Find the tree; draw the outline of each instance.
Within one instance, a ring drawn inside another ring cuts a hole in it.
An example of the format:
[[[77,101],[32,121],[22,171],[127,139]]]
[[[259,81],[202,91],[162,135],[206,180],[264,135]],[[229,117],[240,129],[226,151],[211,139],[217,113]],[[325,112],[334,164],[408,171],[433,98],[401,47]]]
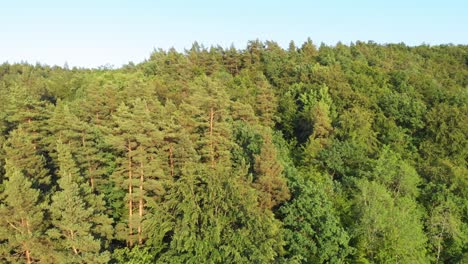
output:
[[[331,109],[332,101],[328,93],[328,86],[321,86],[317,95],[306,98],[302,98],[305,102],[303,113],[304,113],[304,121],[311,124],[312,128],[312,131],[304,148],[303,161],[306,164],[311,164],[313,159],[315,159],[320,151],[329,144],[329,138],[333,132],[332,121],[332,113]],[[317,97],[320,97],[319,101]]]
[[[372,127],[374,120],[373,113],[368,110],[356,106],[350,109],[342,114],[339,119],[339,129],[336,133],[343,139],[347,139],[353,142],[358,146],[361,147],[370,153],[374,153],[376,150],[378,142],[376,138],[376,134]]]
[[[291,261],[296,260],[302,263],[345,263],[347,258],[353,251],[348,245],[350,238],[344,227],[341,226],[340,220],[332,202],[328,194],[324,191],[326,188],[323,183],[317,182],[314,178],[309,175],[300,173],[291,181],[293,198],[279,209],[284,228],[284,232],[286,255],[286,260]]]
[[[467,224],[462,216],[467,207],[466,199],[455,194],[447,187],[436,183],[430,183],[425,186],[424,194],[427,198],[426,204],[428,204],[428,215],[426,219],[426,227],[433,259],[437,263],[454,262],[452,263],[463,262],[465,255],[467,245],[464,239],[468,234]]]
[[[227,48],[224,52],[223,57],[223,62],[228,71],[233,75],[237,75],[239,73],[241,64],[240,55],[238,51],[234,46],[232,43],[228,50]]]
[[[45,193],[50,189],[50,174],[46,167],[46,162],[44,157],[37,148],[33,137],[21,126],[12,132],[3,147],[10,165],[20,170],[24,176],[28,178],[33,185],[33,188],[39,189]],[[39,199],[43,200],[44,196]]]
[[[46,122],[49,116],[49,110],[50,104],[44,100],[40,100],[40,95],[32,93],[29,91],[27,86],[15,86],[9,91],[7,100],[9,101],[7,105],[8,107],[6,110],[8,123],[10,127],[16,128],[21,125],[23,130],[31,137],[34,148],[38,151],[42,151],[44,143],[40,142],[47,137]]]
[[[283,175],[283,166],[278,160],[275,147],[272,141],[272,137],[268,129],[264,134],[262,146],[258,155],[255,155],[254,172],[254,176],[253,187],[260,191],[260,200],[259,198],[260,207],[270,209],[289,199],[290,195],[286,181]]]
[[[382,150],[378,159],[374,163],[374,168],[371,173],[366,176],[371,179],[376,181],[385,186],[391,192],[393,197],[406,196],[413,198],[418,197],[419,193],[418,187],[421,183],[421,179],[416,170],[399,156],[399,155],[395,153],[386,145]]]
[[[213,167],[219,162],[228,162],[230,159],[230,151],[232,148],[232,144],[230,140],[232,128],[231,127],[232,119],[230,113],[230,101],[226,92],[219,88],[219,83],[207,77],[199,77],[190,85],[193,91],[187,101],[191,105],[183,104],[181,106],[182,114],[186,116],[181,122],[191,136],[194,143],[195,149],[201,157],[202,162],[209,161]]]
[[[255,91],[256,95],[254,107],[256,113],[260,120],[261,124],[267,127],[273,127],[275,123],[276,119],[275,114],[276,114],[278,105],[276,95],[275,95],[271,86],[266,79],[263,74],[256,74],[253,78],[254,83],[256,88]]]
[[[105,66],[94,69],[73,68],[22,63],[0,64],[0,262],[15,263],[33,262],[50,263],[74,262],[171,263],[326,263],[354,262],[359,263],[468,263],[468,165],[468,88],[468,45],[432,45],[378,44],[372,41],[318,46],[309,39],[299,45],[291,42],[287,50],[274,41],[250,41],[244,49],[208,47],[195,43],[189,51],[155,50],[146,61],[117,68]]]
[[[281,241],[279,231],[279,224],[270,212],[257,208],[257,194],[242,182],[243,175],[238,172],[232,171],[227,167],[217,164],[214,168],[209,164],[192,164],[186,167],[182,176],[176,183],[166,199],[159,217],[154,219],[152,234],[152,247],[162,251],[157,258],[161,262],[184,263],[197,263],[209,261],[213,263],[236,263],[255,262],[264,263],[273,261],[281,251]]]
[[[34,262],[43,261],[47,262],[49,258],[47,251],[47,242],[44,235],[45,230],[43,210],[40,203],[40,191],[32,187],[33,185],[29,179],[23,175],[20,169],[16,168],[7,159],[7,179],[4,191],[1,195],[0,214],[0,241],[3,241],[0,251],[0,260],[11,263],[24,262],[29,264]]]
[[[393,262],[416,263],[427,262],[426,251],[426,243],[427,239],[423,231],[422,219],[422,214],[414,200],[409,197],[398,197],[394,198],[391,193],[382,185],[376,182],[370,182],[366,180],[361,180],[356,183],[360,193],[356,196],[355,205],[356,214],[355,216],[358,220],[354,227],[354,234],[357,240],[356,246],[357,250],[357,260],[361,262],[371,261],[374,262]]]
[[[118,90],[116,87],[117,85],[112,83],[109,77],[96,75],[87,82],[89,82],[83,89],[83,95],[74,102],[78,111],[77,115],[81,121],[99,126],[107,126],[111,118],[111,113],[116,110],[120,103]]]
[[[165,191],[165,184],[170,179],[171,175],[163,171],[162,151],[163,138],[161,132],[156,125],[152,123],[152,119],[150,113],[156,109],[149,109],[149,105],[146,100],[137,99],[132,102],[131,108],[124,104],[121,105],[113,116],[114,126],[109,140],[114,147],[118,152],[118,167],[114,173],[113,178],[117,189],[127,189],[127,193],[125,197],[127,214],[126,219],[127,227],[122,226],[123,222],[119,222],[117,238],[126,240],[129,246],[133,246],[136,239],[140,245],[147,235],[143,229],[143,223],[148,212],[145,208],[149,206],[154,206],[160,197]]]
[[[97,129],[97,127],[82,121],[76,115],[72,113],[68,104],[58,101],[53,113],[51,117],[48,121],[49,126],[48,128],[53,137],[50,137],[50,145],[55,147],[55,143],[58,139],[63,143],[70,146],[70,150],[75,158],[81,175],[85,176],[93,191],[98,190],[102,193],[105,175],[108,169],[110,161],[108,150],[109,146],[104,143],[102,132]],[[48,153],[56,158],[56,147]]]
[[[96,204],[102,204],[102,197],[93,194],[90,186],[80,177],[78,169],[70,153],[69,147],[60,142],[57,145],[60,180],[58,179],[59,189],[52,197],[52,203],[49,208],[51,215],[51,222],[53,227],[47,232],[54,244],[56,257],[59,262],[76,263],[106,263],[109,259],[109,253],[105,251],[101,250],[102,243],[101,238],[109,235],[111,220],[100,211]]]
[[[302,54],[305,61],[305,62],[310,63],[315,60],[318,54],[318,51],[316,46],[309,37],[307,40],[302,46],[300,50],[300,51]]]

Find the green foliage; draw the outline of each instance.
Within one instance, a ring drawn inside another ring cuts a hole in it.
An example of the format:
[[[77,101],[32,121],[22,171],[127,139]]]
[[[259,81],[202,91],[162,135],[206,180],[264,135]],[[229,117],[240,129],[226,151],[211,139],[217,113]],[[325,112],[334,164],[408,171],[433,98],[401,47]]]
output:
[[[423,231],[423,227],[421,222],[422,214],[415,201],[408,197],[393,197],[386,187],[374,181],[361,180],[357,182],[357,186],[361,192],[356,196],[355,207],[357,221],[354,228],[355,235],[358,239],[356,244],[358,261],[387,262],[422,263],[427,261],[426,252],[426,237]]]
[[[5,63],[0,68],[0,263],[273,263],[467,263],[468,209],[468,91],[467,45],[413,46],[367,42],[318,46],[310,39],[299,46],[292,42],[286,50],[274,41],[250,41],[245,49],[206,47],[198,43],[181,53],[175,50],[155,50],[146,61],[138,64],[130,63],[118,69],[81,69]]]
[[[21,126],[13,131],[11,133],[3,147],[5,155],[9,162],[6,165],[6,169],[11,166],[21,170],[21,171],[32,183],[34,188],[40,188],[44,193],[48,190],[50,182],[50,177],[49,172],[46,167],[46,160],[39,150],[37,145],[34,140],[34,137]]]
[[[47,241],[44,235],[45,228],[44,221],[44,212],[39,202],[39,190],[32,188],[32,183],[22,173],[19,169],[12,166],[8,166],[6,175],[8,179],[5,183],[5,191],[1,194],[2,202],[0,205],[0,241],[3,241],[0,253],[0,259],[4,262],[8,262],[12,263],[23,262],[31,263],[33,262],[47,260]]]
[[[278,159],[275,146],[273,145],[272,138],[268,130],[264,136],[263,143],[259,154],[254,156],[254,175],[255,175],[253,183],[254,188],[260,191],[260,206],[263,208],[268,208],[270,209],[289,199],[290,195],[286,181],[283,175],[283,167]]]
[[[58,149],[59,178],[58,182],[60,190],[54,193],[50,207],[51,221],[53,227],[48,230],[48,235],[52,239],[56,253],[56,257],[59,262],[80,263],[86,262],[99,263],[107,263],[109,259],[109,254],[100,250],[101,245],[100,236],[110,232],[110,220],[98,210],[100,209],[96,206],[103,203],[99,201],[103,198],[91,193],[91,189],[88,183],[83,183],[83,179],[79,177],[79,171],[70,153],[69,147],[60,142],[57,147]]]
[[[396,154],[391,151],[388,147],[384,147],[381,152],[380,156],[373,164],[374,168],[368,175],[368,179],[374,180],[385,186],[393,195],[395,197],[404,196],[408,196],[413,198],[417,197],[419,192],[418,187],[421,182],[419,175],[413,167],[403,160]]]
[[[293,196],[292,200],[284,205],[280,210],[284,227],[284,235],[286,242],[286,258],[290,260],[299,260],[303,263],[345,263],[348,256],[353,252],[349,245],[349,235],[341,225],[339,217],[334,207],[331,196],[325,192],[326,185],[314,179],[314,177],[324,177],[320,175],[300,175],[295,176],[292,183]]]
[[[146,248],[134,247],[132,249],[126,248],[119,249],[115,250],[114,255],[113,253],[113,258],[110,263],[115,263],[138,264],[150,264],[154,263],[154,257],[152,253],[150,248]]]

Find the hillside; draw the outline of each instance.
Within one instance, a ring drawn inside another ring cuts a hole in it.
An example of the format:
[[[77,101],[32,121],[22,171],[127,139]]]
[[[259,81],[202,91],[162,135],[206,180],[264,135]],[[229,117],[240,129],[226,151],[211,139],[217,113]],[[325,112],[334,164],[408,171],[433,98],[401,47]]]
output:
[[[250,41],[245,49],[194,46],[182,53],[172,50],[155,50],[144,63],[130,63],[118,69],[85,69],[22,64],[2,64],[0,70],[0,263],[459,263],[468,262],[468,45],[414,46],[357,42],[350,45],[317,46],[309,40],[298,47],[292,42],[287,50],[272,41],[260,42]]]

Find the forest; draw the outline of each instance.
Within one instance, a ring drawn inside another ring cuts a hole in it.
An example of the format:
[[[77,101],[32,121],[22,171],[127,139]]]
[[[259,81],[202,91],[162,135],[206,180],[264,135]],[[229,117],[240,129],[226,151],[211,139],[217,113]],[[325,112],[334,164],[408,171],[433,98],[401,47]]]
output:
[[[251,40],[244,48],[194,45],[185,51],[155,49],[144,62],[127,64],[121,67],[75,68],[23,63],[3,63],[0,70],[0,263],[334,263],[468,263],[468,45],[433,45],[379,44],[371,41],[318,46],[309,39],[298,46],[292,41],[287,49],[272,41]]]

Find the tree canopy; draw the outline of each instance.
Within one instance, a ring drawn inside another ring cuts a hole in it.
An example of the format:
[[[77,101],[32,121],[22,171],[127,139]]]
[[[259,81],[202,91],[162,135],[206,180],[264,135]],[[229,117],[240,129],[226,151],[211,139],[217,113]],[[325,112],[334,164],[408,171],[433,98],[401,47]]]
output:
[[[468,263],[468,45],[413,46],[367,42],[318,46],[309,39],[299,47],[293,41],[286,50],[273,41],[250,41],[244,49],[203,46],[197,43],[185,51],[156,50],[141,64],[130,63],[119,68],[82,69],[6,63],[0,66],[0,263],[11,263]]]

